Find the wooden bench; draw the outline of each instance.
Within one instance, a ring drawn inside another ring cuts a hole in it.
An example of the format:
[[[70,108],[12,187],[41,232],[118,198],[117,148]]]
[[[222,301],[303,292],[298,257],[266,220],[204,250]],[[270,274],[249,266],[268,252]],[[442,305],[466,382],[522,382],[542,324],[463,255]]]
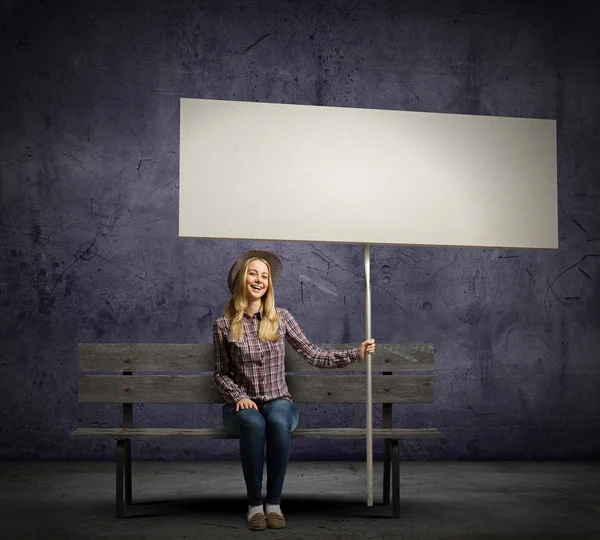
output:
[[[235,439],[223,429],[133,428],[133,403],[194,403],[215,404],[223,402],[212,376],[214,361],[212,344],[79,344],[79,402],[122,404],[123,420],[121,428],[77,428],[71,434],[70,439],[116,439],[116,515],[121,518],[124,514],[124,506],[132,503],[131,439],[152,438]],[[378,344],[377,353],[372,356],[372,403],[382,403],[382,428],[373,428],[373,439],[384,439],[383,503],[389,505],[392,488],[392,517],[400,517],[399,439],[442,438],[440,431],[432,428],[420,429],[392,428],[392,404],[433,402],[433,346],[428,344],[406,345]],[[323,404],[362,403],[366,401],[365,376],[366,360],[340,369],[318,369],[309,364],[286,343],[286,378],[291,395],[296,403],[318,403]],[[295,429],[292,438],[349,439],[366,439],[366,429],[362,427],[319,428]],[[319,345],[325,349],[345,349],[357,345]]]

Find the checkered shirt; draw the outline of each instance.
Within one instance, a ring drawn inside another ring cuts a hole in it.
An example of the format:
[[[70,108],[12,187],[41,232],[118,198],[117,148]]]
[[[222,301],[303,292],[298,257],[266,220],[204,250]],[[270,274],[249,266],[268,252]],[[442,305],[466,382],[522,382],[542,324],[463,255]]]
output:
[[[285,308],[275,308],[279,319],[278,342],[263,342],[257,337],[260,321],[260,312],[251,317],[244,313],[244,337],[242,343],[230,342],[228,338],[230,323],[223,315],[213,324],[213,335],[215,362],[214,379],[225,402],[234,404],[241,399],[246,398],[252,399],[259,407],[270,401],[277,399],[285,399],[292,401],[285,379],[285,347],[284,338],[311,365],[322,368],[340,368],[361,360],[357,348],[345,350],[327,351],[319,348],[308,341],[297,322]]]

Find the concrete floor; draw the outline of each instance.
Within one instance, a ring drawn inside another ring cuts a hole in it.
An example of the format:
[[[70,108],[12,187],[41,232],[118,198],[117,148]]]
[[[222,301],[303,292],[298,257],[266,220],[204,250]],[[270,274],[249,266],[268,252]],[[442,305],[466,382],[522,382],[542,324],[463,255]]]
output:
[[[401,520],[391,519],[389,509],[381,504],[381,462],[375,462],[375,506],[366,507],[365,463],[291,462],[288,470],[282,507],[288,522],[286,529],[253,532],[246,529],[244,487],[239,464],[230,462],[208,463],[133,463],[134,506],[130,507],[131,517],[117,520],[114,515],[114,467],[113,463],[61,462],[0,462],[0,538],[8,540],[125,539],[129,540],[236,539],[260,536],[287,539],[392,539],[396,540],[503,539],[600,539],[600,463],[512,462],[402,462],[401,495]]]

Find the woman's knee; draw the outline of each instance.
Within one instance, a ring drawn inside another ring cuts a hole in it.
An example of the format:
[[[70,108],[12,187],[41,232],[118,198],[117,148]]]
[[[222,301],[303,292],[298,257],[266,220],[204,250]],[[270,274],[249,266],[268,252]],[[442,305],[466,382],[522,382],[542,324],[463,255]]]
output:
[[[292,431],[296,428],[298,421],[298,411],[295,404],[285,400],[280,403],[274,404],[265,416],[266,427],[270,430],[277,430]]]
[[[244,429],[253,432],[259,432],[265,430],[265,420],[260,412],[259,412],[254,409],[247,409],[236,412],[236,419],[240,426],[240,429]]]
[[[247,409],[236,412],[234,405],[226,404],[223,409],[223,424],[225,429],[229,432],[240,437],[242,429],[254,433],[259,433],[265,430],[265,423],[261,414],[257,411],[253,409]]]

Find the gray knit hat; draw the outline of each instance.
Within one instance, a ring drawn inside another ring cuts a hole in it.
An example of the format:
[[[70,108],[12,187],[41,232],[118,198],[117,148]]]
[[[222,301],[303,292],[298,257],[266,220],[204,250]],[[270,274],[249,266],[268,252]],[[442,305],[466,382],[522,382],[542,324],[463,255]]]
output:
[[[271,280],[274,286],[279,279],[282,269],[282,264],[279,258],[272,253],[264,250],[249,250],[242,254],[231,267],[228,278],[228,287],[231,293],[234,294],[234,285],[238,274],[247,260],[254,258],[260,258],[266,260],[269,264],[271,271]]]

